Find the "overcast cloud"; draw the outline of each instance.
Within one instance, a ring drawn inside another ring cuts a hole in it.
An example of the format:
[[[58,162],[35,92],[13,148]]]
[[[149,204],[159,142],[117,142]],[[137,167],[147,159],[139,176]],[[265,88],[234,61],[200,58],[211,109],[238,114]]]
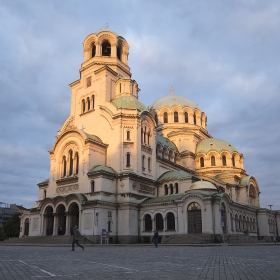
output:
[[[79,78],[79,69],[83,59],[82,43],[86,36],[101,29],[108,23],[109,29],[124,37],[130,45],[129,63],[133,77],[141,88],[139,100],[147,106],[160,97],[168,95],[170,86],[174,88],[174,94],[182,95],[194,101],[208,117],[208,131],[213,137],[226,140],[244,154],[246,172],[257,179],[261,193],[261,206],[266,207],[273,203],[273,209],[280,209],[280,159],[280,132],[279,128],[280,112],[280,51],[280,1],[255,1],[213,1],[175,1],[155,0],[83,1],[59,0],[39,1],[35,0],[23,1],[0,1],[0,187],[0,202],[16,203],[28,208],[32,206],[38,198],[38,183],[49,177],[49,155],[47,151],[51,149],[57,133],[70,111],[70,89],[69,84]]]

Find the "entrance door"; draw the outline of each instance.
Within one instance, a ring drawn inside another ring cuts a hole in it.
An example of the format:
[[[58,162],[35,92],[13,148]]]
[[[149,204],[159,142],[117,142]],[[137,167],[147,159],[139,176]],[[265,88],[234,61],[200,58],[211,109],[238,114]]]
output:
[[[201,208],[199,204],[194,202],[189,205],[188,208],[187,213],[188,211],[188,233],[191,234],[201,234],[202,232],[202,225],[201,212]]]
[[[26,218],[24,224],[24,235],[27,236],[29,235],[29,218]]]
[[[46,235],[52,235],[53,233],[53,227],[54,221],[53,208],[50,206],[48,206],[45,213],[46,225]]]
[[[69,209],[70,225],[70,232],[72,236],[73,234],[73,228],[75,225],[79,226],[79,206],[75,203],[74,203],[70,205]]]

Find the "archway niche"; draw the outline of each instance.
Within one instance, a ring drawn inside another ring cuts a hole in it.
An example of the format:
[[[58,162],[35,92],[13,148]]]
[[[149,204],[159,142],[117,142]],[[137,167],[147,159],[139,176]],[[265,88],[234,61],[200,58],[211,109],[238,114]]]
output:
[[[152,220],[150,214],[147,214],[145,217],[145,221],[144,219],[145,225],[145,231],[152,231]]]
[[[201,234],[202,232],[202,223],[201,212],[201,208],[199,204],[195,202],[191,202],[193,203],[190,203],[187,209],[188,223],[188,233],[191,234]]]
[[[66,224],[66,219],[65,206],[63,205],[59,205],[57,209],[57,217],[58,221],[57,219],[58,231],[58,235],[63,235],[65,234]]]
[[[26,218],[24,222],[24,235],[27,236],[29,235],[29,218]]]
[[[46,228],[46,235],[53,235],[53,227],[54,221],[53,208],[50,206],[48,206],[45,211]]]
[[[79,226],[79,207],[77,203],[72,203],[69,208],[69,209],[68,213],[69,211],[70,227],[70,234],[73,235],[73,228],[75,225]]]
[[[111,56],[111,46],[109,42],[108,41],[104,41],[102,44],[102,56]]]

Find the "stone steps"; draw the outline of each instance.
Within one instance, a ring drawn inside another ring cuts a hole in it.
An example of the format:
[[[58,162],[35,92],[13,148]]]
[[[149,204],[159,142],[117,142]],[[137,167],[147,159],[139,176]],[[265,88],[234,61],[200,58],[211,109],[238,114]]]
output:
[[[29,236],[18,238],[10,238],[9,240],[5,240],[5,243],[20,244],[71,244],[72,242],[73,236],[69,235],[60,235],[56,236]]]

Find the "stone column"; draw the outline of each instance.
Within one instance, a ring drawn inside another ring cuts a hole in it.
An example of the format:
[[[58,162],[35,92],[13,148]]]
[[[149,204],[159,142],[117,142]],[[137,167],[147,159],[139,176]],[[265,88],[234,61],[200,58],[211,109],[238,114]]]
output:
[[[70,235],[70,231],[69,218],[70,216],[68,212],[65,212],[66,216],[66,222],[65,235]]]

